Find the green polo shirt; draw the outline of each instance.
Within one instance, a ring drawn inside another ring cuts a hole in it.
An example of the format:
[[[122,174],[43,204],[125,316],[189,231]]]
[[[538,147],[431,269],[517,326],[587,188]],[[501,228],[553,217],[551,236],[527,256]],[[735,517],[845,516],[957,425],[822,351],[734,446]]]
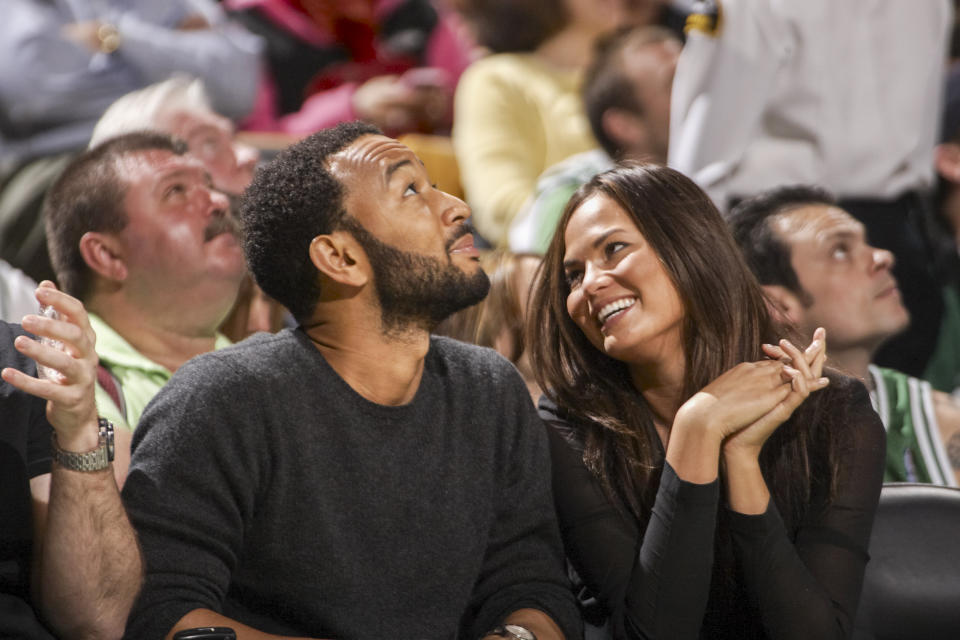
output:
[[[96,350],[101,363],[106,366],[119,382],[121,396],[126,406],[126,418],[105,389],[98,383],[96,387],[96,402],[99,415],[112,421],[117,428],[124,427],[132,430],[138,422],[147,404],[172,375],[171,371],[141,354],[105,322],[94,313],[89,313],[90,323],[96,334]],[[230,345],[230,340],[220,333],[216,334],[215,349],[220,349]]]

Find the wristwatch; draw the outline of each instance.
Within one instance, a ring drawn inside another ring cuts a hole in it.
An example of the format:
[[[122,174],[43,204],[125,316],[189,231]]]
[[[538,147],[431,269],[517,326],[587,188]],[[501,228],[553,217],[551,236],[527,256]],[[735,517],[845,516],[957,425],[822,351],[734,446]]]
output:
[[[99,418],[99,446],[91,451],[83,453],[70,452],[59,449],[55,431],[52,435],[53,460],[62,467],[71,470],[85,472],[99,471],[108,468],[114,457],[115,452],[114,443],[114,425],[108,420],[104,418]]]
[[[504,624],[496,627],[485,635],[496,636],[518,640],[537,640],[534,633],[522,626],[513,624]]]
[[[102,22],[98,27],[96,33],[99,45],[99,51],[106,54],[111,54],[119,48],[122,42],[121,36],[116,26],[110,23]]]

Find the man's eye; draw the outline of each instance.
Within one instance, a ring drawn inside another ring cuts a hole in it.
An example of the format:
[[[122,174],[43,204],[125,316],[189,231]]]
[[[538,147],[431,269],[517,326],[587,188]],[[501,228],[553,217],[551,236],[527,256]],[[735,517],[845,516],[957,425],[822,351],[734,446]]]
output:
[[[410,183],[406,188],[403,195],[405,196],[410,195],[415,195],[419,193],[414,183]]]
[[[848,257],[849,253],[849,247],[845,244],[838,244],[831,249],[831,257],[837,260],[844,260]]]
[[[180,195],[186,192],[186,186],[181,183],[177,183],[168,187],[164,194],[165,197],[167,198],[175,196]]]

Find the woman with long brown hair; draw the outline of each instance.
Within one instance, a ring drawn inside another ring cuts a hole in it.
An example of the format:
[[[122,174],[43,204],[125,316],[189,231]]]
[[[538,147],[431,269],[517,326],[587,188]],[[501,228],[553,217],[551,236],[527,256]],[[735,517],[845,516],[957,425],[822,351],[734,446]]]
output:
[[[531,299],[529,332],[534,369],[546,396],[540,411],[551,427],[555,499],[568,556],[594,606],[586,610],[588,620],[607,620],[614,638],[722,638],[849,637],[867,558],[866,551],[882,479],[885,435],[862,384],[833,372],[822,374],[826,337],[821,329],[805,352],[780,337],[787,332],[772,319],[758,284],[744,263],[718,211],[699,188],[675,170],[651,165],[621,166],[594,178],[572,197],[545,258]]]

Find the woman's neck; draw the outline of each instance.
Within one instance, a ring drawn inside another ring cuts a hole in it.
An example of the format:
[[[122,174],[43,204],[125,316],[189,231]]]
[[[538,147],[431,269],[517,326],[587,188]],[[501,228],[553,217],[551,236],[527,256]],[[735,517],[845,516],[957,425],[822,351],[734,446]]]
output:
[[[654,363],[630,366],[630,375],[634,388],[642,394],[653,414],[654,422],[664,442],[679,408],[683,401],[684,375],[684,364],[681,357],[668,362]]]

